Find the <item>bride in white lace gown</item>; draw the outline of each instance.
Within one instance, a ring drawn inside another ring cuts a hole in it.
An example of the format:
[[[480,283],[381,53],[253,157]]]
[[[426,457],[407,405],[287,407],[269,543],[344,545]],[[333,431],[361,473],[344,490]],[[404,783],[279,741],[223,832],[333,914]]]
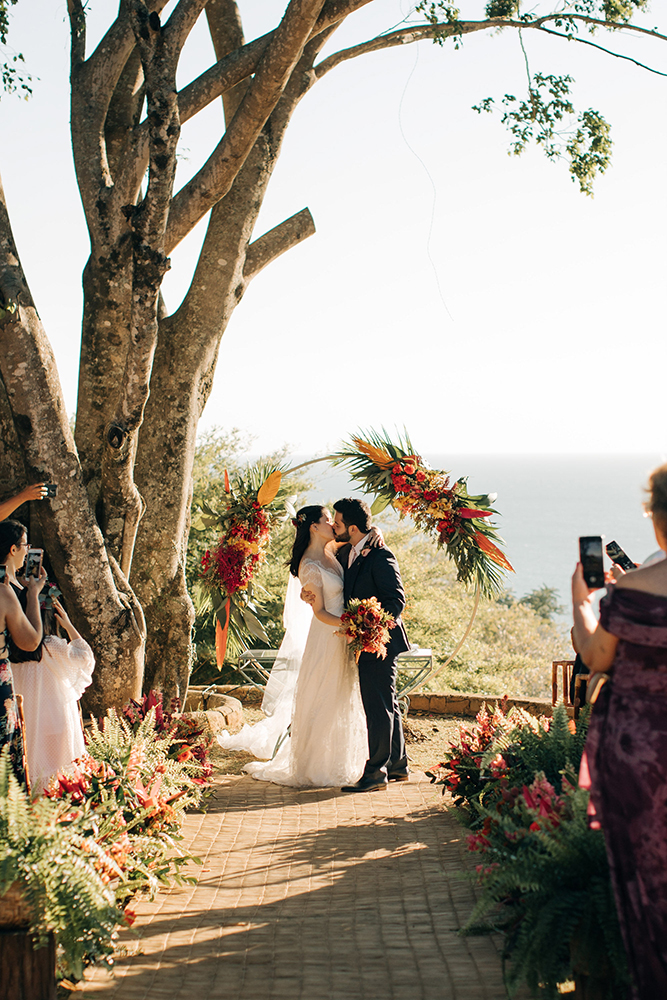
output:
[[[297,532],[293,550],[285,612],[286,635],[269,682],[263,706],[269,717],[255,726],[247,726],[235,737],[225,733],[217,738],[225,749],[247,749],[259,756],[268,756],[291,718],[290,736],[284,739],[272,760],[247,764],[245,770],[255,778],[298,787],[329,787],[355,782],[361,776],[368,753],[367,727],[359,686],[358,670],[344,638],[336,633],[343,608],[343,570],[332,551],[334,537],[329,512],[318,504],[299,510],[296,521]],[[312,610],[298,599],[301,587],[306,586],[317,595]],[[309,622],[307,636],[303,626]]]

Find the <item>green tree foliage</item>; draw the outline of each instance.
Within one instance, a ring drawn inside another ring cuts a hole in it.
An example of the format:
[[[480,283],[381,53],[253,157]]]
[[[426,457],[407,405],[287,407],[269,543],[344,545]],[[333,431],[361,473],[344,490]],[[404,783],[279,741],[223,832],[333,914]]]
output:
[[[531,608],[537,615],[547,621],[551,621],[558,616],[565,614],[566,610],[565,606],[560,604],[558,600],[558,589],[549,587],[545,584],[541,587],[535,589],[520,599],[519,603]]]
[[[23,71],[21,66],[24,62],[23,54],[12,52],[7,45],[7,39],[9,27],[9,8],[16,4],[19,0],[0,0],[0,70],[2,81],[2,89],[8,93],[20,92],[26,98],[32,94],[31,81],[31,76]]]
[[[611,161],[612,144],[609,124],[600,112],[591,108],[578,112],[570,98],[573,78],[567,75],[531,73],[525,41],[529,28],[591,46],[615,56],[628,59],[653,72],[658,72],[627,55],[607,48],[588,37],[605,28],[615,32],[647,7],[647,0],[577,0],[573,3],[565,3],[559,11],[543,12],[534,7],[523,9],[520,0],[491,0],[484,9],[487,19],[517,30],[523,54],[527,83],[527,95],[522,98],[506,93],[500,102],[503,109],[501,121],[512,137],[510,152],[519,156],[531,142],[540,147],[550,160],[567,160],[572,180],[578,182],[582,193],[592,196],[594,178],[606,170]],[[467,23],[460,19],[461,12],[445,0],[422,0],[415,10],[424,15],[436,29],[435,41],[442,45],[447,37],[453,38],[455,49],[461,46],[463,34],[468,31]],[[487,97],[473,108],[478,112],[493,112],[496,103],[494,97]],[[656,30],[633,25],[632,29],[663,38]]]

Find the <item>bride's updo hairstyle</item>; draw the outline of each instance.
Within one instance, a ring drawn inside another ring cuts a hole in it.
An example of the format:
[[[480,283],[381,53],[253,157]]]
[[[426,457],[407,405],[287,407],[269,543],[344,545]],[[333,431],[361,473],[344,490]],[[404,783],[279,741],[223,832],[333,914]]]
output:
[[[293,576],[297,577],[300,562],[310,542],[310,527],[321,519],[325,509],[322,505],[310,505],[300,509],[292,523],[296,526],[296,535],[290,560],[288,564],[290,572]]]
[[[645,504],[646,509],[651,515],[655,524],[663,535],[667,536],[667,462],[653,471],[650,476],[648,489],[649,497]]]

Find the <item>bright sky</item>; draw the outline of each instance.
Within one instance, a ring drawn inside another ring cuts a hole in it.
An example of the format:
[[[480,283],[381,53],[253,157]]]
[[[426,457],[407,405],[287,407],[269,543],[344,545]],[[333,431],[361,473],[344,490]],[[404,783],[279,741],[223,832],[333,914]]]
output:
[[[524,37],[532,71],[572,74],[579,108],[598,108],[613,125],[614,165],[596,184],[594,200],[581,196],[564,163],[554,165],[532,149],[520,158],[507,156],[508,138],[497,118],[471,111],[483,97],[525,93],[525,70],[517,36],[509,33],[468,37],[459,51],[427,42],[365,56],[335,69],[309,93],[295,115],[258,224],[256,236],[308,205],[318,233],[277,261],[253,282],[223,338],[216,380],[202,425],[237,426],[256,435],[254,450],[268,451],[287,442],[296,453],[328,450],[355,428],[406,426],[420,452],[666,452],[663,376],[667,355],[665,332],[667,79],[582,46],[531,36]],[[3,96],[0,106],[0,167],[22,261],[58,360],[68,409],[75,410],[82,271],[89,247],[74,177],[68,134],[68,30],[65,0],[20,0],[12,16],[11,42],[37,80],[31,102]],[[328,51],[362,40],[399,23],[411,8],[400,0],[376,0],[346,22]],[[179,184],[193,173],[218,139],[222,115],[218,104],[183,129]],[[198,231],[176,250],[165,285],[166,304],[174,309],[185,292],[203,233]],[[251,0],[242,3],[248,39],[274,26],[285,2]],[[182,59],[183,83],[202,71],[213,57],[203,24],[199,24]],[[637,58],[667,72],[667,45],[657,40],[624,43]],[[117,6],[109,0],[89,0],[91,41],[97,39]],[[464,2],[461,16],[478,17],[482,8]],[[597,35],[600,44],[621,42]]]

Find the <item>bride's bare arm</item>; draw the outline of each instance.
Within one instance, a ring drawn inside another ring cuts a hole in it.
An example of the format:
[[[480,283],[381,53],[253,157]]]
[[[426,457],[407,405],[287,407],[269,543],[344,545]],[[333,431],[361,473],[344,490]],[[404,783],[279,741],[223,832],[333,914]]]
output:
[[[318,620],[328,625],[337,626],[341,626],[341,618],[337,616],[333,615],[325,610],[323,598],[322,589],[309,582],[308,590],[314,595],[314,600],[307,602],[312,604],[313,613]]]

